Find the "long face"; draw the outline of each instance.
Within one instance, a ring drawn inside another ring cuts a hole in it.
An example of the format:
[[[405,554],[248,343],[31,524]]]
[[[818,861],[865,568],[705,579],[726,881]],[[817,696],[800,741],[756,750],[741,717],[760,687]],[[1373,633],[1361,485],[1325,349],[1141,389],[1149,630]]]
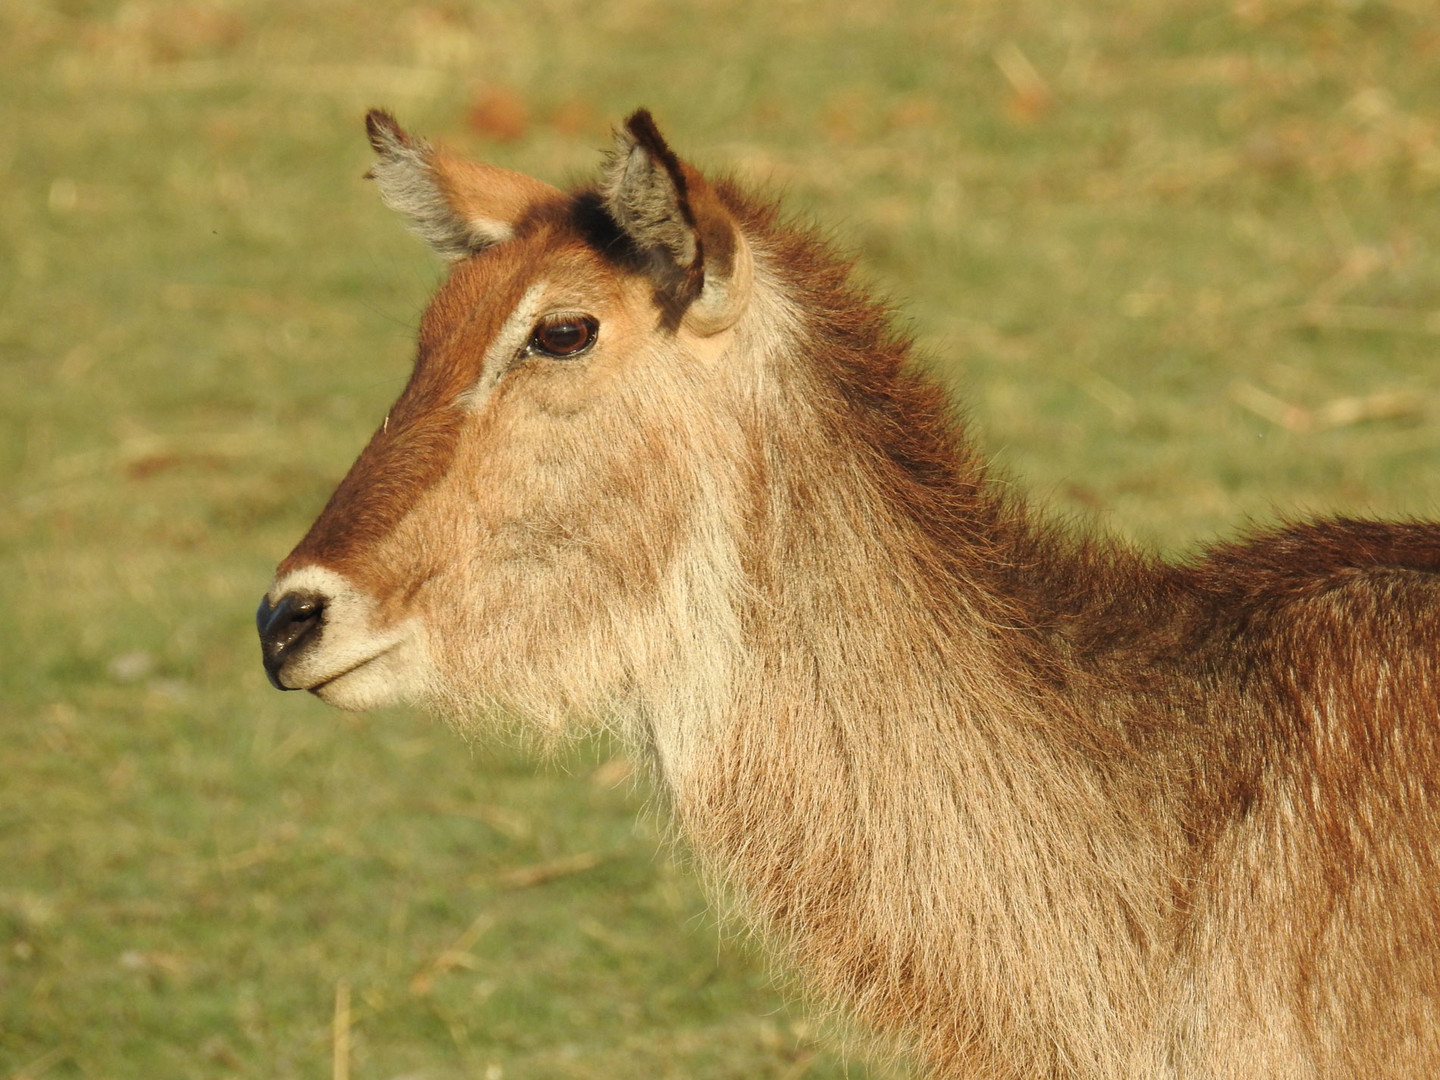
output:
[[[747,252],[698,176],[676,162],[645,117],[632,118],[601,195],[565,196],[535,181],[445,157],[405,136],[387,117],[371,114],[371,135],[380,159],[373,174],[386,195],[455,266],[422,321],[414,371],[406,388],[308,533],[281,565],[257,615],[266,670],[277,688],[310,690],[332,705],[359,709],[408,698],[468,712],[485,701],[555,719],[624,697],[646,627],[666,610],[677,564],[696,543],[717,497],[713,483],[690,463],[712,461],[732,437],[723,423],[699,423],[703,402],[726,397],[724,367],[713,362],[727,347],[749,286]]]

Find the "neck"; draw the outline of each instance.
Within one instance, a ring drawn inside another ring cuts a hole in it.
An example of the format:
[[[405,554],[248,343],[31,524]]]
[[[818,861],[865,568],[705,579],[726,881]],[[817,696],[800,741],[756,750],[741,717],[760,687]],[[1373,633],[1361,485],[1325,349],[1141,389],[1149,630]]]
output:
[[[674,717],[673,727],[653,729],[677,819],[714,878],[732,886],[743,911],[777,941],[826,998],[857,1003],[862,1018],[922,1053],[945,1075],[966,1065],[985,1075],[1144,1075],[1149,1068],[1130,1055],[1156,1007],[1148,974],[1164,903],[1153,803],[1107,717],[1088,715],[1041,673],[1015,603],[985,592],[986,562],[1018,558],[994,539],[1024,529],[998,522],[999,505],[963,451],[931,467],[944,490],[928,493],[926,510],[950,530],[940,537],[877,481],[873,447],[835,445],[845,425],[786,401],[763,439],[763,505],[750,508],[751,542],[736,560],[750,589],[714,647],[697,649],[693,674],[656,713]],[[965,535],[978,515],[987,527],[984,540]]]

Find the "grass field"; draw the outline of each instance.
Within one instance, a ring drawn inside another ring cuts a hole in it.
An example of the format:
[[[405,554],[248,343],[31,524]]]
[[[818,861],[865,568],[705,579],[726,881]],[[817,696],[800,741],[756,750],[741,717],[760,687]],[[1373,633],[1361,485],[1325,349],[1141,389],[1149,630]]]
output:
[[[1172,552],[1285,511],[1433,515],[1440,508],[1440,14],[1432,0],[978,0],[974,2],[464,0],[418,5],[6,0],[0,17],[0,484],[0,1077],[768,1078],[900,1076],[839,1051],[802,1006],[787,1006],[751,943],[723,930],[653,819],[624,759],[602,744],[545,765],[498,743],[470,746],[423,716],[397,711],[354,717],[269,689],[260,670],[251,615],[275,563],[298,538],[404,381],[416,317],[441,271],[365,184],[364,108],[385,103],[410,127],[552,181],[589,173],[615,119],[648,104],[681,153],[772,187],[858,254],[862,273],[895,300],[937,372],[965,398],[985,445],[1053,510]]]

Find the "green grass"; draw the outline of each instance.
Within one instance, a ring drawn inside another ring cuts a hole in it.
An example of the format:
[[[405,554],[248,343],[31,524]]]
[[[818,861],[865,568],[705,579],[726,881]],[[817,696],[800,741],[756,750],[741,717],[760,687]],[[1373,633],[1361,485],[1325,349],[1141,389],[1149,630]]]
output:
[[[182,4],[15,0],[0,13],[0,581],[0,1077],[322,1076],[333,1067],[337,1002],[349,1001],[349,1075],[359,1078],[819,1078],[893,1074],[846,1056],[781,995],[751,944],[719,931],[697,886],[668,851],[613,749],[588,746],[547,765],[495,743],[470,747],[425,717],[397,711],[355,718],[267,688],[250,616],[274,564],[297,539],[404,381],[414,322],[440,271],[364,184],[363,109],[386,103],[412,128],[553,181],[590,172],[612,121],[645,103],[683,154],[769,185],[858,254],[863,273],[898,304],[938,374],[967,401],[979,439],[1050,506],[1170,551],[1285,511],[1434,515],[1440,489],[1440,18],[1429,0],[1021,0],[1004,3],[452,2],[415,7],[236,0]]]

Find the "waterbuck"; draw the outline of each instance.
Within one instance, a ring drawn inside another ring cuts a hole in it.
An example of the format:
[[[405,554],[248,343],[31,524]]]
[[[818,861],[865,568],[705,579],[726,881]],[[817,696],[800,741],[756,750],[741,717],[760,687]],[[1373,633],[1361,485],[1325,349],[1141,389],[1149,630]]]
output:
[[[909,346],[825,244],[734,184],[708,180],[672,152],[644,110],[628,118],[597,185],[572,192],[432,148],[378,110],[367,117],[378,190],[453,267],[424,316],[410,382],[304,539],[282,563],[257,615],[270,681],[351,710],[411,699],[470,724],[488,715],[526,716],[543,733],[607,724],[648,760],[685,843],[813,992],[897,1042],[936,1078],[1425,1078],[1440,1074],[1440,525],[1338,519],[1283,525],[1172,564],[1114,540],[1050,526],[990,474],[938,388],[908,361]]]

